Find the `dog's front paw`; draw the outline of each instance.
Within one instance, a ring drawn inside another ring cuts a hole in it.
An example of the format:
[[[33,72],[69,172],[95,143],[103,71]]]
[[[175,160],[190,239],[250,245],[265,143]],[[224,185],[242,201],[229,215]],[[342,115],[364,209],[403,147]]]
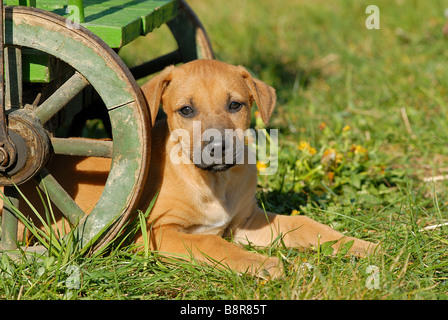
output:
[[[263,263],[256,274],[259,277],[268,280],[276,279],[281,277],[284,276],[284,268],[283,264],[280,260],[280,259],[273,257],[268,257]]]
[[[370,242],[367,241],[354,238],[347,239],[349,240],[354,240],[353,244],[348,251],[349,251],[350,254],[360,257],[366,257],[379,252],[381,249],[380,245]]]

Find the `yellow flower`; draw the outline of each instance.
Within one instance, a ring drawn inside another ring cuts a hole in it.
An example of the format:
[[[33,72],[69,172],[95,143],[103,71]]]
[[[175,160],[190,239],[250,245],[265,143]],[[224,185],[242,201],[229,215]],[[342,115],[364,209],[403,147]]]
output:
[[[316,154],[317,152],[315,148],[311,147],[309,143],[304,141],[301,141],[297,147],[300,151],[305,151],[305,150],[312,155]]]
[[[332,148],[329,148],[324,151],[321,161],[325,163],[327,162],[331,162],[335,160],[336,156],[336,150]]]
[[[367,153],[367,149],[361,146],[362,145],[356,145],[354,144],[350,147],[350,151],[354,153],[355,154],[362,155],[366,155]]]
[[[339,153],[337,153],[336,156],[335,163],[336,165],[340,164],[343,160],[343,155]]]
[[[357,154],[365,154],[367,153],[367,149],[361,146],[362,145],[357,145],[354,151],[356,155]]]
[[[295,216],[300,215],[300,211],[295,209],[293,211],[292,209],[291,216]]]
[[[269,166],[265,163],[258,161],[257,160],[256,167],[257,165],[257,170],[260,172],[265,172],[267,167]]]
[[[342,132],[345,132],[350,130],[352,128],[348,125],[347,125],[343,127]]]
[[[267,283],[269,281],[265,280],[261,280],[260,282],[259,280],[259,287],[264,287]]]
[[[339,153],[334,149],[333,148],[329,148],[325,150],[322,157],[321,162],[325,164],[329,164],[333,163],[336,165],[337,165],[343,161],[343,155]]]

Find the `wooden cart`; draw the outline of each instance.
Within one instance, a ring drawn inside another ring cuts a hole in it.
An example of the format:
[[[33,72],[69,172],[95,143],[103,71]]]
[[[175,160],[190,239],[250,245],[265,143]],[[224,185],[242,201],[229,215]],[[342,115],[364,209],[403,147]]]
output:
[[[181,63],[200,58],[213,58],[213,53],[205,32],[196,16],[184,1],[168,0],[147,1],[143,0],[71,0],[66,2],[57,0],[7,0],[3,12],[3,28],[0,52],[4,53],[0,60],[4,83],[0,87],[0,185],[4,186],[5,202],[1,218],[2,226],[0,250],[16,250],[18,221],[13,209],[20,200],[16,187],[32,179],[48,194],[52,202],[76,228],[81,247],[95,240],[97,248],[109,242],[133,212],[147,178],[151,121],[147,105],[135,80],[161,70],[167,65]],[[101,197],[89,214],[85,213],[46,168],[46,164],[53,154],[111,158],[112,165]],[[166,23],[178,44],[179,49],[130,70],[117,55],[118,49]],[[105,120],[112,139],[70,138],[78,135],[79,127],[88,117],[99,117]],[[98,240],[98,232],[105,229],[109,230]]]

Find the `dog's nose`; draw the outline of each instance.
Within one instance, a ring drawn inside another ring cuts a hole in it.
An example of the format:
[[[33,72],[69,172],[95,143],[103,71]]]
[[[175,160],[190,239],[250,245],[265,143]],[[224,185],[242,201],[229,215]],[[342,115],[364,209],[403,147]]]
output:
[[[224,157],[226,148],[226,144],[224,140],[219,139],[215,139],[209,143],[210,156],[213,157],[215,157],[215,153],[216,151],[216,156]],[[221,152],[221,154],[218,153]]]

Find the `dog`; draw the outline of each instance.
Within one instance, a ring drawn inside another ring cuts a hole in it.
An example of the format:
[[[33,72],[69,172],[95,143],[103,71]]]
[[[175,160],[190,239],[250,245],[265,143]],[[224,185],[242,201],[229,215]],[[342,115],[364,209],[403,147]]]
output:
[[[185,134],[175,134],[180,130],[191,137],[195,136],[195,123],[200,125],[200,136],[213,129],[215,133],[223,133],[227,130],[244,133],[250,126],[252,104],[256,103],[263,122],[267,125],[275,107],[276,97],[274,89],[251,75],[244,67],[231,65],[215,60],[195,60],[177,67],[169,66],[140,88],[146,98],[152,119],[155,119],[161,105],[166,117],[152,123],[150,169],[138,208],[144,211],[157,196],[147,221],[150,248],[168,256],[173,255],[230,268],[241,273],[246,272],[264,278],[277,278],[284,274],[282,262],[277,257],[269,257],[245,250],[242,245],[268,246],[281,235],[285,246],[306,249],[330,241],[336,242],[332,245],[336,253],[347,241],[354,241],[348,252],[358,256],[368,255],[376,251],[376,244],[346,236],[305,216],[287,216],[266,212],[258,207],[255,195],[257,184],[257,167],[246,159],[247,148],[236,148],[237,143],[229,143],[217,135],[209,139],[200,139],[200,145],[195,145],[194,139],[185,139]],[[55,156],[47,168],[84,211],[89,212],[100,197],[111,163],[107,158]],[[19,187],[28,196],[35,199],[34,203],[39,213],[44,210],[34,184],[27,183]],[[194,161],[198,150],[200,155],[209,155],[210,161]],[[140,232],[133,240],[139,245],[143,245],[144,237]],[[243,139],[239,134],[231,138],[233,142]],[[23,233],[23,226],[19,226],[19,239]],[[58,221],[57,229],[62,230],[61,221]],[[39,224],[38,219],[33,217],[34,223]],[[25,206],[21,211],[30,211]]]
[[[151,134],[151,161],[147,184],[144,191],[142,208],[147,207],[154,196],[158,196],[147,222],[151,249],[170,254],[175,254],[205,262],[218,264],[239,272],[246,272],[263,277],[275,278],[284,274],[283,265],[279,259],[247,251],[240,245],[249,243],[256,246],[268,246],[280,235],[287,247],[304,248],[315,247],[327,241],[336,241],[332,246],[336,253],[347,241],[354,241],[349,251],[353,255],[364,256],[373,253],[377,245],[366,241],[346,236],[305,216],[287,216],[266,212],[259,207],[256,200],[257,169],[255,164],[218,161],[222,159],[214,157],[212,162],[194,161],[195,147],[191,141],[179,141],[179,137],[173,137],[173,133],[180,129],[185,131],[192,137],[194,133],[194,123],[200,123],[202,134],[209,128],[221,133],[227,130],[247,130],[250,125],[252,104],[256,103],[263,122],[267,125],[273,112],[276,102],[276,94],[274,89],[251,75],[244,67],[231,65],[215,60],[203,60],[199,59],[176,67],[170,66],[141,87],[153,117],[162,105],[166,118],[155,122]],[[198,150],[212,155],[220,150],[222,155],[233,154],[233,160],[238,158],[236,148],[227,142],[219,139],[201,142]],[[173,161],[173,154],[177,156],[181,152],[181,161]],[[135,240],[140,244],[143,239],[141,233]],[[224,238],[233,238],[232,243]]]

